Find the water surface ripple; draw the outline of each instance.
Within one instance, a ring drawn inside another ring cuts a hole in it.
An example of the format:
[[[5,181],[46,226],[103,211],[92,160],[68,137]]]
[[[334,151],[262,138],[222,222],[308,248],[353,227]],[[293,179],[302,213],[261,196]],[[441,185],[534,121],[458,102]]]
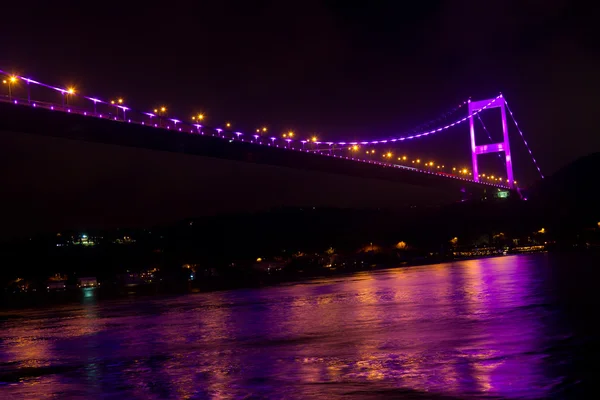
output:
[[[597,317],[593,268],[600,264],[589,256],[540,254],[529,256],[513,256],[371,272],[274,287],[168,297],[135,298],[97,303],[93,296],[84,299],[84,303],[52,308],[0,313],[0,397],[5,398],[41,399],[46,398],[169,399],[285,398],[289,399],[348,398],[577,398],[590,388],[586,384],[594,377],[598,352],[593,318]]]

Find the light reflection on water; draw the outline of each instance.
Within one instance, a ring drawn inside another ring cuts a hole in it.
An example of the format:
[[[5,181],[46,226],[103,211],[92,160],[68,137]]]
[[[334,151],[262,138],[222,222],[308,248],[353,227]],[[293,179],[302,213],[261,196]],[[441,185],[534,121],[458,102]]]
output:
[[[42,398],[56,396],[63,398],[206,398],[225,399],[249,396],[296,399],[329,396],[434,398],[438,395],[465,397],[541,398],[556,394],[565,377],[548,364],[569,364],[570,356],[566,353],[551,354],[548,349],[573,335],[572,328],[564,323],[558,307],[552,306],[556,293],[547,255],[505,257],[366,273],[268,288],[242,290],[173,297],[158,297],[97,303],[88,296],[80,306],[0,314],[0,391],[10,398]]]

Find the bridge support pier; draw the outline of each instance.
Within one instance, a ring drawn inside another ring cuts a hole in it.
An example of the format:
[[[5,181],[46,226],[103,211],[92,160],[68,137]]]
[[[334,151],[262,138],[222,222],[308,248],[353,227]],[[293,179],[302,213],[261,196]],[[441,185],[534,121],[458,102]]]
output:
[[[477,101],[473,101],[469,100],[468,107],[470,129],[472,156],[472,172],[474,181],[479,182],[478,165],[477,155],[499,152],[504,152],[506,163],[506,173],[508,181],[508,186],[513,190],[515,186],[513,173],[506,114],[506,108],[504,98],[501,96],[495,99],[489,99]],[[503,137],[503,141],[491,144],[477,146],[475,137],[474,120],[473,112],[480,110],[487,105],[487,109],[494,108],[500,108],[501,114]]]

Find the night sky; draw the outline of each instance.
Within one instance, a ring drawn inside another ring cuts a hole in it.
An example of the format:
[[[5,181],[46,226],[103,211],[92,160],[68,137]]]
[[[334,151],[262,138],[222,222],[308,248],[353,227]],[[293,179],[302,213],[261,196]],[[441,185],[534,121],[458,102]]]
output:
[[[596,119],[600,78],[599,44],[594,40],[597,11],[567,0],[483,2],[479,1],[251,1],[215,1],[107,2],[10,2],[2,5],[0,67],[56,85],[75,85],[79,92],[108,99],[122,96],[131,107],[148,110],[165,103],[174,117],[187,118],[199,110],[207,114],[207,125],[219,126],[230,120],[238,130],[249,131],[266,124],[274,134],[290,129],[306,137],[315,132],[321,139],[347,139],[382,138],[401,134],[444,113],[468,98],[489,98],[504,93],[519,122],[542,169],[547,175],[581,156],[600,150]],[[469,140],[466,126],[394,151],[469,166]],[[516,178],[529,183],[535,181],[537,173],[514,129],[511,133]],[[500,121],[488,118],[486,122],[495,135]]]

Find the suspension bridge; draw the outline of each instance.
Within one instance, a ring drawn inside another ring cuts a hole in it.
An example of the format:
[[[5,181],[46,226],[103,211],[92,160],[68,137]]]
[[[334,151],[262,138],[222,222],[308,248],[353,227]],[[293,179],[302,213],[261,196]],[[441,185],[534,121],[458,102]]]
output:
[[[202,125],[203,115],[197,115],[187,121],[167,116],[163,106],[150,111],[138,110],[125,104],[121,99],[107,100],[81,94],[73,88],[62,88],[0,70],[4,89],[0,97],[0,123],[3,128],[14,132],[37,133],[74,139],[215,157],[370,178],[377,178],[424,186],[459,188],[464,192],[485,191],[518,193],[513,167],[508,126],[510,116],[541,177],[541,171],[505,97],[501,94],[488,99],[464,102],[467,114],[450,121],[446,119],[438,126],[398,136],[330,141],[315,137],[299,140],[287,133],[279,137],[266,135],[266,129],[259,129],[251,133],[232,130],[228,124],[218,127]],[[380,152],[382,159],[373,157],[376,148],[393,144],[398,145],[410,141],[422,140],[449,130],[462,129],[470,134],[472,169],[445,170],[444,166],[404,157],[393,157],[391,153]],[[497,153],[505,169],[505,177],[498,177],[480,172],[478,156],[490,153]],[[492,109],[499,109],[502,139],[494,142],[486,126],[481,119],[481,114]],[[491,142],[479,145],[476,140],[476,126],[479,122]]]

